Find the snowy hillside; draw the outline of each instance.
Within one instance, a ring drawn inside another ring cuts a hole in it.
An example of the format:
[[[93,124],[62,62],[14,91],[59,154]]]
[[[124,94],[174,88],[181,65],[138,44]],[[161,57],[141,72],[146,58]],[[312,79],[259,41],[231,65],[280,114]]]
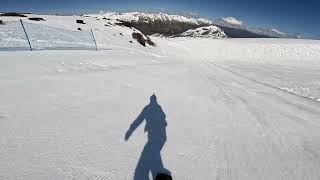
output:
[[[136,48],[142,45],[137,39],[133,37],[134,32],[140,34],[146,42],[149,38],[143,34],[138,30],[134,28],[124,27],[118,23],[121,23],[116,20],[110,20],[102,19],[102,20],[90,17],[74,16],[58,16],[46,15],[26,14],[26,17],[1,17],[5,24],[0,26],[1,35],[0,48],[9,44],[20,45],[20,43],[11,43],[14,42],[21,42],[27,45],[26,38],[20,23],[18,19],[22,19],[25,23],[25,27],[33,44],[40,48],[45,47],[44,49],[57,46],[62,47],[75,46],[88,47],[92,49],[93,43],[92,35],[90,31],[91,29],[97,41],[98,49],[110,49],[111,47],[120,46],[127,43],[129,47]],[[43,21],[33,21],[29,19],[31,17],[38,17],[43,18]],[[83,23],[76,23],[77,19],[83,21]],[[43,26],[35,26],[37,25],[45,25]],[[69,30],[66,32],[63,30]]]
[[[69,179],[152,180],[150,169],[155,173],[170,171],[174,180],[188,179],[193,180],[219,179],[224,180],[258,180],[263,179],[278,180],[320,180],[320,81],[320,41],[293,39],[220,39],[189,37],[170,38],[150,36],[157,46],[142,46],[131,34],[141,32],[133,27],[124,26],[120,21],[106,17],[60,16],[28,14],[21,18],[25,22],[73,31],[84,31],[92,29],[100,51],[83,50],[0,51],[0,179]],[[0,17],[5,24],[19,20],[20,17]],[[207,29],[200,28],[198,34],[208,31],[214,36],[217,28],[213,26]],[[4,26],[0,24],[0,34],[14,32]],[[30,21],[28,17],[41,17],[45,21]],[[36,42],[44,37],[35,37]],[[76,20],[84,20],[80,25]],[[189,31],[196,36],[197,31]]]

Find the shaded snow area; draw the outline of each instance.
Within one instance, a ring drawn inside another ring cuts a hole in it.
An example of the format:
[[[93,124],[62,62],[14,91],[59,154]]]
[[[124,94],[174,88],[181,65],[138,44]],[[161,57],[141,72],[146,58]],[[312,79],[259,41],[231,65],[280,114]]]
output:
[[[130,43],[132,29],[120,26],[100,27],[101,20],[86,20],[87,25],[95,28],[96,40],[106,50],[94,51],[76,50],[62,51],[0,51],[0,179],[77,179],[148,180],[157,172],[171,173],[174,180],[186,179],[195,180],[213,179],[228,180],[320,180],[320,102],[316,99],[320,99],[320,42],[308,40],[264,39],[212,39],[181,37],[177,38],[150,37],[158,46],[142,46],[136,42]],[[45,22],[38,22],[55,27],[73,29],[79,26],[72,24],[78,17],[47,17]],[[84,30],[88,27],[81,25]]]

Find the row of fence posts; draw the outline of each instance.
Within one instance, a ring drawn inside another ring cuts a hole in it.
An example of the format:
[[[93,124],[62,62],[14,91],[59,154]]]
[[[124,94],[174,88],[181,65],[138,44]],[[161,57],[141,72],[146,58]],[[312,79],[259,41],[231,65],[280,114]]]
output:
[[[25,35],[27,39],[30,50],[31,51],[33,51],[31,43],[25,28],[22,20],[20,18],[20,22],[24,31]],[[93,32],[91,28],[90,30],[95,46],[95,50],[98,51],[98,49],[95,37]]]

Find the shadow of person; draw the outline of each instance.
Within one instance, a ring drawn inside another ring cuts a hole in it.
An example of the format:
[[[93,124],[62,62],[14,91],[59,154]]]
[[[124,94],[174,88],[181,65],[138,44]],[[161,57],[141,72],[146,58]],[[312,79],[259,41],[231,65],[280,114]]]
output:
[[[131,124],[125,135],[126,142],[132,134],[141,123],[145,120],[146,124],[144,130],[146,132],[148,132],[148,140],[142,152],[134,173],[134,180],[149,180],[149,173],[150,171],[154,180],[158,173],[164,173],[170,175],[171,173],[166,169],[164,167],[160,153],[167,139],[166,134],[166,128],[167,124],[166,120],[166,116],[162,109],[162,107],[158,104],[156,95],[154,93],[150,98],[150,103],[144,107],[144,108],[137,118]]]

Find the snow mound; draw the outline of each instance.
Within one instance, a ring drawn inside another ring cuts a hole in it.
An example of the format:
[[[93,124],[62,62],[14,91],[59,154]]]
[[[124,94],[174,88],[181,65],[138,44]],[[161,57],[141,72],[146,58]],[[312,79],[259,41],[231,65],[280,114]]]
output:
[[[216,26],[211,25],[211,26],[202,27],[194,29],[189,30],[181,34],[181,36],[188,37],[196,37],[213,38],[226,38],[227,36],[222,29]]]

